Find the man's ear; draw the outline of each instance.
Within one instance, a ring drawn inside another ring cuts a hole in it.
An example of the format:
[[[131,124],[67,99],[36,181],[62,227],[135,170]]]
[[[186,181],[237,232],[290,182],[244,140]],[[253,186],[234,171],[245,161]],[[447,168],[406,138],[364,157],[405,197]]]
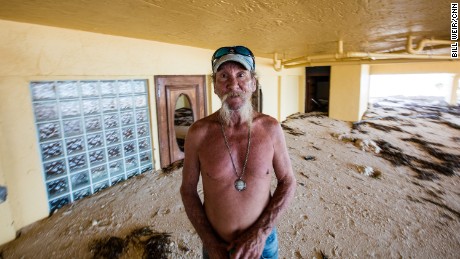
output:
[[[252,83],[252,92],[255,92],[257,87],[257,79],[255,78],[253,78]]]

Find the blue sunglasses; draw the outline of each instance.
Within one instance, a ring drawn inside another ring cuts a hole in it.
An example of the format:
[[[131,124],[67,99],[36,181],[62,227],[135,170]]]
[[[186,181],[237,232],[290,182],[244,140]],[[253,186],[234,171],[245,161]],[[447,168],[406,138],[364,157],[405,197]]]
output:
[[[231,54],[237,54],[249,57],[252,59],[253,64],[255,64],[255,61],[253,53],[247,47],[241,46],[234,46],[230,47],[222,47],[216,50],[213,55],[212,58],[212,66],[214,66],[214,64],[217,60],[226,55]]]

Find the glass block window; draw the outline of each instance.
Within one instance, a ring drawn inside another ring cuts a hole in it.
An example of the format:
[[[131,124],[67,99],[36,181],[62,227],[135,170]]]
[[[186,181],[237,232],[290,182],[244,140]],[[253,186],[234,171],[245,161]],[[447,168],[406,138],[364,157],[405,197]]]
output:
[[[38,81],[30,83],[35,119],[46,189],[48,194],[50,213],[67,204],[90,195],[139,174],[152,170],[154,166],[152,151],[148,101],[146,80],[94,80],[90,81]]]

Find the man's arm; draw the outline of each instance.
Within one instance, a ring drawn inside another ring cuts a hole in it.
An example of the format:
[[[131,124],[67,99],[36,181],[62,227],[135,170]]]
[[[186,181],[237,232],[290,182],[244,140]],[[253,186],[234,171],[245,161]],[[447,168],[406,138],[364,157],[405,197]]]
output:
[[[283,132],[278,122],[275,123],[277,124],[270,127],[272,131],[271,134],[273,143],[273,147],[275,151],[273,159],[273,166],[277,180],[277,186],[273,195],[269,203],[257,221],[239,238],[233,242],[230,246],[233,247],[235,252],[231,256],[234,258],[260,258],[267,238],[271,232],[277,220],[280,216],[287,208],[294,195],[296,183],[286,145]]]
[[[185,143],[185,154],[182,181],[180,191],[185,210],[188,217],[202,241],[204,246],[209,254],[210,258],[227,258],[228,254],[226,248],[227,246],[225,242],[216,234],[206,216],[203,206],[197,191],[200,174],[200,164],[198,154],[198,148],[204,134],[204,129],[200,127],[198,122],[189,129]]]

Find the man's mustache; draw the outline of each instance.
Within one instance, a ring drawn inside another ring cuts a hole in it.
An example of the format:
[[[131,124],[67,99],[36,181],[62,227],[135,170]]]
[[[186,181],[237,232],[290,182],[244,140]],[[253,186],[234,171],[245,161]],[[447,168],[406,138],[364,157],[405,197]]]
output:
[[[246,93],[242,92],[230,92],[226,94],[222,97],[222,101],[224,102],[228,97],[244,97]]]

